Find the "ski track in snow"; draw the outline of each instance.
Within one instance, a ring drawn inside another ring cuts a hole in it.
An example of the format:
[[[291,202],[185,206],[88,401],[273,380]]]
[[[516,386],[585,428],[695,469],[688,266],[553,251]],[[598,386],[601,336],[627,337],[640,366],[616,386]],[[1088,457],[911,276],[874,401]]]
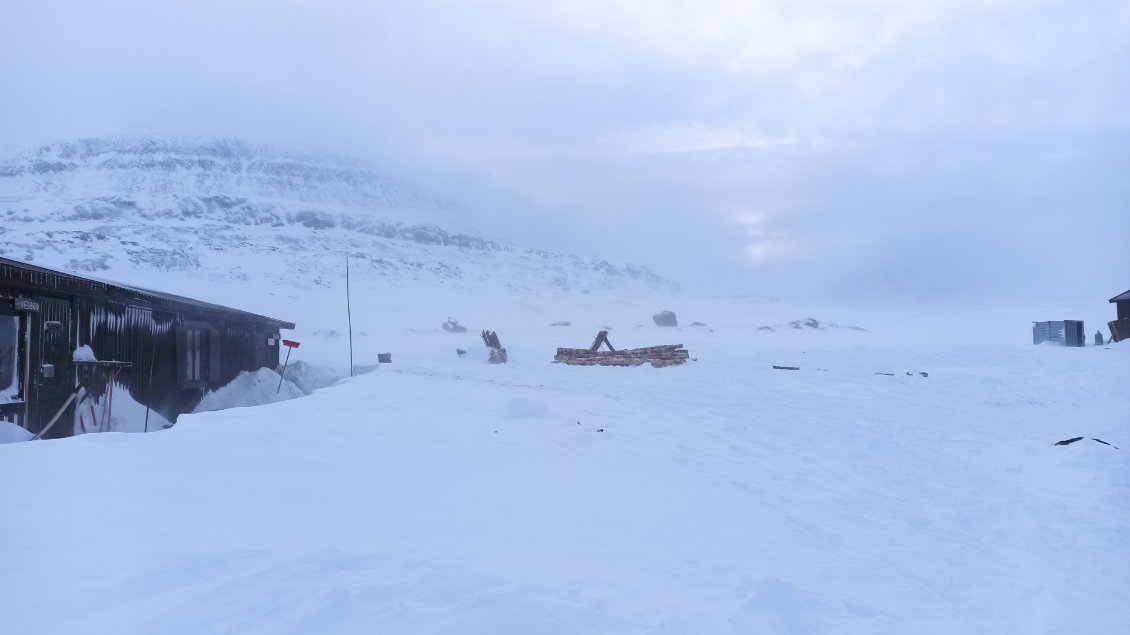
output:
[[[550,320],[513,314],[501,336],[513,363],[490,367],[474,330],[457,337],[432,328],[382,338],[395,362],[297,400],[186,416],[171,430],[146,435],[110,434],[0,446],[4,476],[0,609],[13,633],[220,633],[1117,633],[1130,621],[1127,399],[1118,389],[1130,367],[1130,346],[1071,350],[1016,344],[965,346],[944,342],[916,346],[868,333],[821,331],[759,332],[751,328],[636,329],[627,315],[610,334],[619,346],[680,341],[698,361],[676,368],[582,368],[548,364],[556,345],[585,345],[596,329],[529,326]],[[1086,441],[1059,448],[1053,442],[1080,434]],[[796,364],[801,371],[773,371],[771,364]],[[316,356],[320,339],[299,350]]]

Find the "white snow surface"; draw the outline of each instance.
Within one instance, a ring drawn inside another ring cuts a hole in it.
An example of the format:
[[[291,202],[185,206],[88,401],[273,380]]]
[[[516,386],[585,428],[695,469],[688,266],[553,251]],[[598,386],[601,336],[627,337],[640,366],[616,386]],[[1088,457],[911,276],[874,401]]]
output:
[[[227,409],[262,405],[302,397],[305,393],[291,381],[282,379],[278,373],[270,369],[262,368],[255,371],[244,371],[226,385],[214,391],[207,392],[193,411],[197,413]]]
[[[0,421],[0,444],[15,443],[32,440],[33,434],[24,428],[10,422],[4,421]],[[5,545],[1,545],[0,551],[8,547]]]
[[[104,394],[96,400],[91,400],[84,387],[77,393],[76,403],[81,404],[74,410],[72,434],[112,432],[125,432],[136,433],[163,430],[172,424],[156,411],[133,399],[126,387],[120,384],[115,384],[112,395]]]
[[[894,312],[787,306],[744,299],[596,297],[562,303],[530,299],[509,304],[419,293],[416,304],[367,297],[353,307],[358,365],[390,349],[395,363],[286,402],[183,416],[172,429],[149,435],[102,434],[1,446],[0,613],[12,633],[887,633],[1120,633],[1130,618],[1130,440],[1124,383],[1130,369],[1130,345],[1076,349],[1030,346],[1028,319],[1041,319],[1039,310]],[[605,325],[618,348],[682,342],[698,361],[665,369],[574,367],[550,364],[556,346],[586,346]],[[337,363],[348,352],[323,302],[293,307],[304,332],[294,357],[321,364]],[[493,366],[454,350],[475,348],[479,327],[498,331],[511,363]],[[684,330],[650,327],[649,316],[663,307],[710,326]],[[757,330],[809,317],[868,328]],[[450,313],[471,329],[455,336],[438,328]],[[575,326],[550,328],[548,316],[567,316]],[[1084,308],[1059,307],[1054,315],[1080,315]],[[1053,443],[1077,435],[1085,439],[1063,447]]]

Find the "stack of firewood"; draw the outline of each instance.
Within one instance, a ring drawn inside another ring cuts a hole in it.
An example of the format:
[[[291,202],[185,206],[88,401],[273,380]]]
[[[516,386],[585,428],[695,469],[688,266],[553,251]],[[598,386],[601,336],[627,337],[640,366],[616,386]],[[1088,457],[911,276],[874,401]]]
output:
[[[657,368],[687,363],[690,353],[680,344],[611,351],[595,351],[590,349],[558,348],[554,358],[555,362],[571,365],[591,366],[595,365],[608,366],[637,366],[648,363]]]

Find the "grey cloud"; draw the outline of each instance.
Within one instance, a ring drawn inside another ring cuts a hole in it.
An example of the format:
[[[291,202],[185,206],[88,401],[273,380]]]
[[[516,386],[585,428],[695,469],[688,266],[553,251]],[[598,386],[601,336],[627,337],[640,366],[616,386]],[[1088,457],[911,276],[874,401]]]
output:
[[[0,145],[12,150],[64,137],[131,133],[244,137],[288,147],[359,155],[477,209],[485,231],[537,245],[639,260],[694,285],[754,292],[978,297],[1046,295],[1049,286],[1029,282],[1028,272],[1041,267],[1057,288],[1088,294],[1120,284],[1113,273],[1130,271],[1113,238],[1130,234],[1130,198],[1123,168],[1130,163],[1130,87],[1123,68],[1130,55],[1130,9],[1123,3],[851,1],[832,5],[773,2],[714,2],[703,5],[601,3],[428,2],[14,3],[0,26]],[[752,211],[764,217],[754,227],[734,220]]]

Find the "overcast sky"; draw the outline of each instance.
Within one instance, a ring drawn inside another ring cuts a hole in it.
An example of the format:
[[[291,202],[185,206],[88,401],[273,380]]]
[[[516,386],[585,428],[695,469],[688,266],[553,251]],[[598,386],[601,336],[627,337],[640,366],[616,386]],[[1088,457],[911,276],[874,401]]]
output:
[[[531,244],[640,261],[692,288],[775,294],[947,299],[1109,297],[1130,287],[1130,6],[1125,0],[1051,1],[992,0],[656,1],[606,0],[350,2],[319,1],[69,2],[5,0],[0,28],[0,146],[9,151],[74,136],[136,134],[237,136],[290,148],[355,154],[470,206],[488,234]]]

